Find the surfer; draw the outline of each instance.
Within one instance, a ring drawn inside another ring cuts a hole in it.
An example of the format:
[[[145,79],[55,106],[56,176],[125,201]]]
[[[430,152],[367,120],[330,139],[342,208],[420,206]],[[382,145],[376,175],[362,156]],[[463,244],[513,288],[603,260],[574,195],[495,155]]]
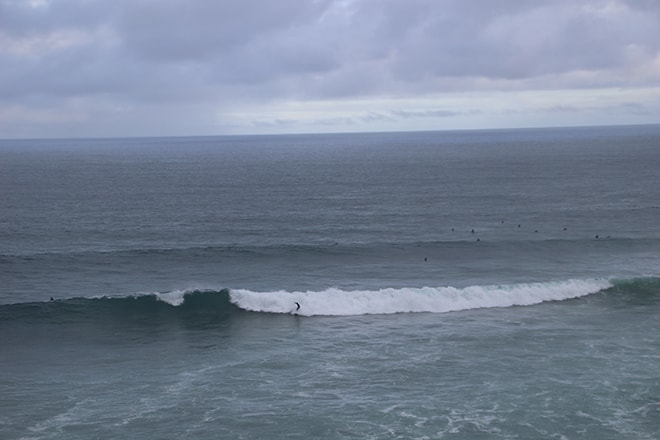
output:
[[[300,310],[300,304],[297,302],[295,302],[296,306],[296,312]]]

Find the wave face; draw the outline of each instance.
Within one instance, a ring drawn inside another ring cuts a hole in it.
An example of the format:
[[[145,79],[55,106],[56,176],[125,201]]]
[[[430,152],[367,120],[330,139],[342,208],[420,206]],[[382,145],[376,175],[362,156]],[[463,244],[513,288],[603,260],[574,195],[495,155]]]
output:
[[[30,321],[60,323],[73,323],[81,321],[136,321],[151,322],[181,319],[190,321],[225,318],[240,309],[229,302],[229,290],[194,290],[139,294],[117,297],[74,298],[44,302],[23,303],[0,306],[0,321]]]
[[[224,319],[248,312],[272,314],[293,314],[305,316],[345,316],[420,312],[441,313],[482,308],[521,306],[527,306],[549,301],[558,301],[581,297],[603,291],[614,286],[613,282],[605,279],[577,279],[551,282],[502,285],[478,285],[461,288],[453,287],[390,288],[375,290],[345,290],[334,288],[317,291],[257,291],[242,289],[200,290],[181,290],[168,292],[139,294],[117,297],[75,298],[43,302],[22,303],[0,306],[0,320],[4,322],[24,320],[59,323],[94,320],[136,320],[157,321],[175,319],[198,321]],[[634,281],[628,281],[628,287],[639,288],[650,283],[655,286],[658,282],[656,278],[635,287]],[[296,302],[302,306],[297,311]]]

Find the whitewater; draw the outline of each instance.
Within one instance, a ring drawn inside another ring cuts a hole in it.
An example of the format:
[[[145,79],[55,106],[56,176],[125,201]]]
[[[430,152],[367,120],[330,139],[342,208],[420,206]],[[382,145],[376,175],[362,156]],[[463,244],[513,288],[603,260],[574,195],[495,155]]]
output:
[[[542,283],[502,286],[472,286],[459,289],[454,287],[393,289],[383,289],[376,291],[345,291],[338,289],[329,289],[319,292],[254,292],[246,290],[231,290],[230,295],[231,301],[239,307],[249,311],[280,313],[296,313],[307,316],[321,315],[334,316],[343,316],[369,314],[383,314],[413,312],[424,312],[439,313],[480,308],[538,304],[545,301],[562,300],[590,294],[612,286],[607,280],[570,280],[565,282]],[[305,305],[297,311],[291,306],[296,302]],[[165,300],[174,305],[178,305],[178,300]]]

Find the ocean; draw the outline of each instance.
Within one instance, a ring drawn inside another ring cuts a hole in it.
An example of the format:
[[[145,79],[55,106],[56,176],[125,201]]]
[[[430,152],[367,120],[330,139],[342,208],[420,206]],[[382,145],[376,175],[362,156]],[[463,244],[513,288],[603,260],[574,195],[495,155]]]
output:
[[[0,439],[180,438],[275,439],[660,439],[660,125],[641,126],[395,133],[54,140],[0,140]]]

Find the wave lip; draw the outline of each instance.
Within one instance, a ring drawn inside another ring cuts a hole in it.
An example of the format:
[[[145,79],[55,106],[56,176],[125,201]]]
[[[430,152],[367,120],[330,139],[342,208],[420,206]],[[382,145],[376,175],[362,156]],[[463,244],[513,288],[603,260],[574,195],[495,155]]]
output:
[[[557,301],[581,297],[612,287],[613,283],[604,279],[571,279],[573,280],[505,285],[473,286],[462,288],[450,287],[390,288],[375,290],[359,290],[349,291],[333,288],[320,291],[293,292],[283,291],[261,292],[239,289],[230,291],[230,301],[238,307],[247,311],[277,313],[296,313],[307,316],[323,315],[328,316],[342,316],[372,314],[387,314],[413,312],[423,312],[440,313],[481,308],[520,306],[532,305],[548,301]],[[296,311],[296,302],[300,303],[301,309]]]

